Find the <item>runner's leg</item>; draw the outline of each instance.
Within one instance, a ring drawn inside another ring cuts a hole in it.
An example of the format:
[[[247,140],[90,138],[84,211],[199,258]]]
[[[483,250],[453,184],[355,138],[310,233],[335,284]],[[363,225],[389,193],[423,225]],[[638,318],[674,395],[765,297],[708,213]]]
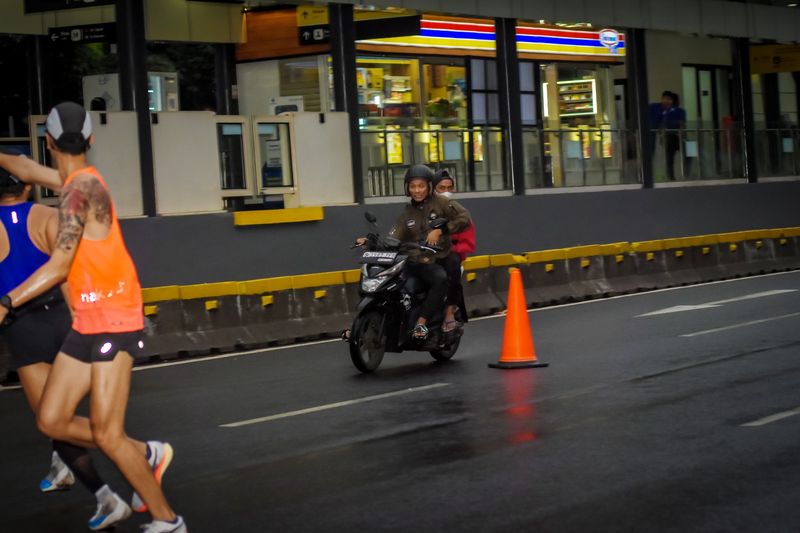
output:
[[[92,433],[87,419],[83,417],[76,417],[75,412],[80,401],[89,393],[91,382],[90,364],[78,360],[63,353],[59,353],[55,360],[43,392],[37,416],[37,423],[40,430],[46,435],[54,439],[67,441],[75,445],[91,448],[95,447],[92,437]]]
[[[74,415],[77,405],[90,390],[91,378],[91,365],[78,360],[63,353],[59,353],[54,362],[43,393],[38,415],[39,428],[46,435],[52,438],[66,441],[74,445],[95,449],[89,418]],[[130,438],[132,443],[144,457],[147,449],[146,443]]]
[[[53,448],[60,458],[91,493],[96,493],[104,484],[93,464],[85,447],[75,446],[59,440],[53,440]],[[37,413],[47,379],[51,369],[51,365],[46,363],[37,363],[18,368],[18,374],[24,391],[33,412]]]
[[[137,448],[126,436],[124,430],[125,415],[129,396],[133,358],[126,352],[120,351],[113,360],[91,363],[91,389],[90,412],[92,435],[99,448],[110,458],[147,505],[150,513],[155,520],[171,521],[176,519],[176,515],[169,506],[161,489],[154,478],[151,467]]]

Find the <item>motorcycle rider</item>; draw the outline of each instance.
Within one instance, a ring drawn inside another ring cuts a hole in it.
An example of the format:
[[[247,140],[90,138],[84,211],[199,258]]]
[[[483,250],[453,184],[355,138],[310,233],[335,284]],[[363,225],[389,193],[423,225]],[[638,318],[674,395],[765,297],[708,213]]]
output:
[[[452,243],[451,253],[445,258],[438,261],[445,269],[448,275],[448,289],[447,304],[443,329],[446,332],[454,330],[457,326],[455,312],[457,308],[461,307],[463,320],[467,321],[467,314],[463,294],[463,290],[461,282],[461,263],[465,260],[468,253],[475,252],[475,235],[474,224],[471,220],[466,230],[450,235]],[[441,169],[435,173],[433,181],[434,190],[439,195],[451,200],[455,187],[455,181],[446,169]]]
[[[419,243],[424,241],[427,245],[438,247],[440,251],[433,253],[419,249],[409,249],[408,272],[421,279],[428,286],[428,294],[422,305],[419,317],[413,331],[414,338],[420,340],[427,339],[429,332],[427,324],[444,305],[448,292],[448,275],[439,262],[450,255],[452,245],[450,235],[464,231],[470,224],[470,213],[459,204],[443,196],[434,194],[434,172],[426,165],[418,164],[410,167],[406,173],[404,181],[406,194],[411,200],[397,219],[389,235],[403,242]],[[448,222],[439,228],[433,228],[432,223],[441,217]]]

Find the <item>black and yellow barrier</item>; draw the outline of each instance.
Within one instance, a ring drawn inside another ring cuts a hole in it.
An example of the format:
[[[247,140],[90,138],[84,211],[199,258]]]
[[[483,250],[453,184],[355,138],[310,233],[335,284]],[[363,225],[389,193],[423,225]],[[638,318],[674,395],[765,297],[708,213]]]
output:
[[[141,290],[144,304],[145,326],[147,338],[144,349],[144,355],[166,359],[177,356],[188,351],[191,346],[191,342],[187,337],[183,317],[183,310],[179,286],[148,288]]]
[[[774,246],[776,262],[781,270],[800,268],[800,242],[797,241],[800,239],[800,228],[786,228],[784,229],[772,230],[772,238]]]
[[[496,294],[492,281],[490,256],[477,256],[468,258],[463,264],[464,272],[462,278],[462,283],[467,310],[469,316],[478,316],[491,314],[501,310],[505,307]]]
[[[626,293],[800,268],[800,227],[729,233],[630,243],[618,243],[529,252],[523,255],[505,254],[469,258],[464,264],[463,287],[470,316],[493,314],[505,308],[510,267],[518,267],[523,273],[527,306],[533,307]],[[359,299],[359,270],[344,271],[244,281],[142,289],[147,338],[145,354],[161,359],[228,351],[335,335],[351,324]],[[7,355],[0,347],[0,380],[7,375]]]
[[[564,249],[556,249],[525,253],[526,266],[522,270],[526,299],[529,307],[552,305],[567,302],[573,298],[571,291],[570,281],[566,258],[566,253]]]

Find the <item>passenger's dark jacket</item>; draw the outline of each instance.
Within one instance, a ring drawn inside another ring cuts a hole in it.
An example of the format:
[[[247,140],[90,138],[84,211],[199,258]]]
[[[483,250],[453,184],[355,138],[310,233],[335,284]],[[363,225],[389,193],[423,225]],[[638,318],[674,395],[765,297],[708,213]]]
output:
[[[434,256],[424,254],[417,250],[413,250],[408,253],[410,261],[428,263],[440,258],[446,257],[450,252],[452,244],[450,234],[462,232],[469,226],[471,219],[468,211],[456,201],[433,194],[422,203],[410,202],[397,219],[390,235],[404,242],[416,242],[425,241],[428,234],[432,229],[429,223],[438,218],[444,218],[449,222],[442,229],[443,235],[437,245],[443,249]]]

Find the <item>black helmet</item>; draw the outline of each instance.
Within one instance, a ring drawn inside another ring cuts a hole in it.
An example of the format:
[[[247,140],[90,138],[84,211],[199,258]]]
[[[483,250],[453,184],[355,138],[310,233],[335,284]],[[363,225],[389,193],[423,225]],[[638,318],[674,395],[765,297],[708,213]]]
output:
[[[11,174],[6,170],[0,166],[0,195],[18,196],[24,192],[26,184]],[[19,155],[19,153],[13,150],[2,149],[2,153],[9,155]]]
[[[441,169],[436,172],[432,181],[432,184],[434,188],[443,180],[448,179],[455,183],[455,181],[447,169]]]
[[[422,179],[427,181],[429,185],[429,192],[433,190],[433,185],[434,173],[429,167],[423,164],[418,164],[410,166],[405,175],[404,180],[406,195],[409,196],[408,187],[410,183],[413,179]]]

